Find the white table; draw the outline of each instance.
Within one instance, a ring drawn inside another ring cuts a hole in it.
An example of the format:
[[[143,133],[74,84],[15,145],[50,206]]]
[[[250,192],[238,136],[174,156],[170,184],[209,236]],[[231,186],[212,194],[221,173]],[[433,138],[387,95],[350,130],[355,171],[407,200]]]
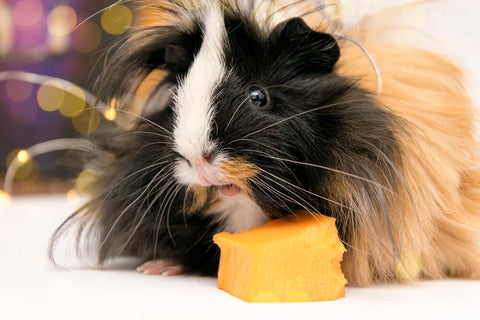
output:
[[[60,272],[49,264],[46,255],[46,247],[50,236],[56,227],[77,205],[68,202],[65,195],[49,196],[34,196],[14,198],[9,204],[0,207],[0,251],[2,255],[0,266],[0,319],[169,319],[188,319],[245,318],[286,319],[480,319],[480,281],[449,280],[419,282],[413,285],[396,285],[365,288],[347,288],[345,298],[332,302],[285,304],[251,304],[243,302],[216,288],[216,279],[187,276],[165,278],[160,276],[146,276],[131,270],[113,270],[75,269]]]

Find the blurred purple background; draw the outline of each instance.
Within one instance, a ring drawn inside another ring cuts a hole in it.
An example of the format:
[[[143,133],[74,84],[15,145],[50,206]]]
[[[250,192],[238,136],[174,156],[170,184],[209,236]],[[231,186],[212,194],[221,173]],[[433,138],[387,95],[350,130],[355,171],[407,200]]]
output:
[[[0,0],[0,71],[25,71],[62,78],[90,91],[97,74],[95,64],[102,56],[102,49],[114,35],[108,33],[108,20],[104,21],[101,13],[93,17],[74,30],[74,27],[91,15],[113,3],[113,1],[77,0],[54,1],[50,0]],[[8,162],[21,150],[46,140],[78,136],[80,131],[73,125],[74,117],[62,115],[61,110],[47,111],[40,107],[37,95],[40,85],[13,80],[0,81],[0,183],[5,174]],[[65,166],[59,165],[59,152],[36,157],[33,169],[16,180],[35,180],[41,177],[65,179],[76,174]]]

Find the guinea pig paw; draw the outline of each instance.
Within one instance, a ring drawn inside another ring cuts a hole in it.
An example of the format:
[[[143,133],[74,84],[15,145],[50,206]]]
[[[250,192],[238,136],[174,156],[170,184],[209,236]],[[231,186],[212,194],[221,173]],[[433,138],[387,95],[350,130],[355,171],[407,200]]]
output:
[[[171,276],[183,274],[183,266],[178,263],[178,261],[169,259],[157,259],[148,261],[137,267],[137,271],[147,275],[154,275]]]

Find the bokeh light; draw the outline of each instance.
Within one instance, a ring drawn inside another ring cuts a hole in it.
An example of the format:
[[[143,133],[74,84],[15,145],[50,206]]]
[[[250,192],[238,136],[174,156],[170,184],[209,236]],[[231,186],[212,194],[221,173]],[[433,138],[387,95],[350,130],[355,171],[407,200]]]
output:
[[[59,111],[63,116],[72,118],[80,115],[84,110],[86,106],[86,96],[83,90],[77,86],[73,86],[66,88],[65,98],[62,104],[59,108]]]
[[[99,112],[95,108],[91,107],[86,109],[79,116],[72,118],[72,124],[76,131],[80,133],[84,133],[84,134],[93,132],[99,126],[101,118]]]
[[[74,28],[76,24],[77,20],[77,16],[75,10],[71,7],[65,5],[61,5],[56,7],[52,10],[48,16],[47,23],[48,30],[50,34],[56,37],[63,37],[69,34]]]
[[[17,158],[19,162],[23,164],[29,161],[31,157],[30,157],[29,153],[25,150],[20,150],[17,155]]]
[[[0,0],[0,56],[8,53],[11,49],[13,44],[14,36],[14,28],[12,28],[13,22],[13,16],[11,8],[7,4]]]
[[[123,33],[128,30],[132,23],[133,19],[133,14],[131,10],[127,6],[121,5],[116,5],[104,11],[101,16],[101,25],[104,30],[108,33],[114,35],[118,35]]]
[[[53,36],[49,34],[47,38],[47,42],[50,54],[59,56],[67,52],[70,46],[70,39],[67,37],[59,37]]]
[[[400,260],[398,261],[397,266],[396,273],[399,278],[409,280],[414,279],[418,276],[421,271],[423,267],[422,260],[417,255],[413,254],[407,254],[409,255],[402,256]]]
[[[86,22],[77,29],[72,33],[72,43],[73,47],[77,52],[82,53],[89,53],[97,49],[101,42],[102,38],[102,33],[100,27],[96,23],[92,22]]]
[[[42,18],[43,14],[43,6],[41,0],[19,0],[15,5],[13,9],[13,18],[14,22],[17,26],[24,27],[30,27],[40,22]]]
[[[2,206],[8,204],[11,200],[11,196],[9,194],[2,190],[0,190],[0,206]]]
[[[78,193],[84,195],[90,195],[95,193],[101,188],[102,184],[101,178],[99,173],[92,169],[86,169],[79,174],[76,181],[76,190],[78,190]]]
[[[39,87],[37,94],[37,101],[40,107],[45,111],[50,111],[48,112],[54,111],[60,108],[63,103],[65,99],[65,93],[60,82],[55,80],[48,80]]]
[[[14,177],[20,180],[35,176],[33,175],[38,172],[38,166],[29,155],[28,153],[23,153],[22,151],[27,151],[20,149],[13,149],[7,157],[7,168],[15,158],[19,160],[22,165],[18,167]]]
[[[104,112],[104,116],[108,121],[112,121],[115,120],[117,113],[117,112],[113,106],[109,108],[107,108]]]
[[[72,189],[68,191],[66,195],[68,203],[74,203],[78,200],[79,196],[79,195],[77,191],[78,190]]]
[[[5,91],[7,96],[11,101],[16,102],[22,102],[28,99],[30,96],[33,90],[33,86],[31,83],[20,81],[13,80],[9,80],[5,82]]]

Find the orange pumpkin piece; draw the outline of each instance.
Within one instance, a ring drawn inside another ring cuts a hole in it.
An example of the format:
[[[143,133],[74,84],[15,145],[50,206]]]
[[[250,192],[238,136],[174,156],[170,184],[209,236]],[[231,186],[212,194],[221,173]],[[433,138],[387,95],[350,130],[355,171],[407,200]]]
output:
[[[260,227],[253,227],[250,231],[233,234],[222,232],[214,236],[214,242],[221,248],[221,254],[218,275],[218,287],[231,294],[247,302],[301,302],[335,300],[345,296],[345,288],[346,280],[341,270],[341,262],[345,248],[339,239],[334,218],[317,214],[313,215],[305,212],[296,212],[289,220],[273,220]]]

